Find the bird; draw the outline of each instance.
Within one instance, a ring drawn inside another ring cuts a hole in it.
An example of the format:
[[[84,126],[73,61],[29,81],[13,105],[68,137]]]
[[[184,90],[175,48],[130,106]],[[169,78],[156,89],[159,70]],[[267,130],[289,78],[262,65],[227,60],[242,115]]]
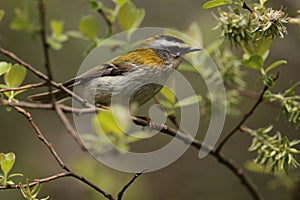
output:
[[[188,53],[193,52],[200,51],[200,48],[188,46],[182,39],[172,35],[163,34],[152,36],[147,39],[137,48],[114,58],[87,71],[75,78],[63,83],[65,87],[76,92],[75,93],[80,96],[88,102],[95,105],[103,105],[108,106],[112,104],[112,99],[116,99],[120,102],[135,103],[138,105],[142,105],[158,93],[162,88],[164,83],[170,75],[173,70],[177,69],[182,61],[182,56]],[[48,91],[44,93],[32,95],[28,97],[30,101],[41,103],[50,103],[53,99]],[[55,101],[62,101],[71,96],[62,90],[52,90]]]

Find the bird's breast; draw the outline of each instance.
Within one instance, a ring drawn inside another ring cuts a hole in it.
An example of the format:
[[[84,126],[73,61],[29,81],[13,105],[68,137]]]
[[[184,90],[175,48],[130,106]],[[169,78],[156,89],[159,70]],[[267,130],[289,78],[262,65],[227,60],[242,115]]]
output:
[[[135,102],[138,104],[143,104],[155,95],[163,86],[169,75],[172,70],[162,70],[158,68],[153,68],[144,69],[144,68],[137,69],[122,75],[114,76],[107,76],[96,78],[88,82],[83,86],[81,88],[82,92],[81,95],[91,103],[96,104],[110,105],[113,101],[113,103],[125,104]]]

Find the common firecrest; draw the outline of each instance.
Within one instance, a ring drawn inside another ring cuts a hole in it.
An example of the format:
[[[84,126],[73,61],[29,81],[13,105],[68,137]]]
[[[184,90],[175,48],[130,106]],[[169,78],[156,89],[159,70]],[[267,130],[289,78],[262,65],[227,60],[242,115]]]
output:
[[[90,103],[97,105],[110,105],[113,97],[120,101],[124,101],[128,100],[129,103],[135,102],[139,105],[143,104],[160,91],[171,72],[179,66],[182,60],[182,56],[190,52],[198,51],[201,49],[190,47],[182,40],[174,36],[168,35],[157,35],[147,39],[136,49],[119,56],[103,64],[96,66],[74,79],[69,80],[63,84],[66,87],[71,90],[76,87],[76,93]],[[51,102],[51,96],[48,92],[29,96],[29,99],[36,102],[45,103]],[[66,99],[69,95],[60,89],[53,91],[54,97],[57,101]]]

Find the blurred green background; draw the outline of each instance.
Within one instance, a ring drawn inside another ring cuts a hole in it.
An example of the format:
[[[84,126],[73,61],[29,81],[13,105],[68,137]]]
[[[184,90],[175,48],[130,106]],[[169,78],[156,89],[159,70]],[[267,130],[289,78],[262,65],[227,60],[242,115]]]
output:
[[[203,159],[198,159],[198,152],[191,147],[181,158],[164,169],[141,176],[125,195],[125,199],[170,199],[174,200],[191,199],[213,199],[251,199],[248,193],[241,185],[235,176],[213,158],[209,156]],[[20,172],[31,179],[49,176],[61,170],[45,146],[37,138],[34,132],[26,120],[14,111],[8,112],[0,107],[0,152],[14,152],[17,157],[14,172]],[[124,173],[107,168],[87,154],[82,152],[78,146],[68,134],[57,116],[53,111],[46,111],[32,110],[33,118],[61,156],[75,171],[91,179],[107,192],[116,193],[133,175]],[[188,0],[184,1],[176,0],[153,1],[145,0],[132,0],[137,6],[146,10],[146,17],[141,26],[174,28],[180,30],[185,30],[193,22],[198,23],[203,32],[204,46],[218,38],[220,32],[211,30],[216,24],[211,10],[203,11],[201,7],[205,0]],[[40,70],[44,72],[40,38],[33,39],[31,35],[21,32],[11,31],[8,26],[12,19],[14,9],[23,0],[0,0],[0,9],[5,10],[5,16],[0,25],[0,46],[10,50],[20,57]],[[300,27],[288,25],[288,34],[284,40],[276,39],[272,47],[268,63],[281,59],[286,59],[288,64],[280,68],[280,77],[274,90],[281,91],[299,80],[300,68],[300,40]],[[54,77],[57,82],[62,82],[75,76],[80,65],[84,58],[84,53],[89,43],[72,39],[65,43],[63,49],[55,52],[51,50],[51,59]],[[47,19],[63,20],[66,29],[77,29],[77,23],[82,17],[90,12],[89,4],[83,0],[47,0]],[[40,196],[48,195],[53,199],[102,199],[100,195],[92,191],[86,186],[71,178],[66,178],[44,184]],[[293,193],[300,189],[295,187],[278,187],[273,190],[270,186],[270,181],[275,180],[273,176],[247,172],[261,191],[265,199],[291,199]],[[244,134],[236,134],[224,148],[224,153],[227,157],[235,160],[242,167],[246,161],[255,156],[246,151],[252,139]],[[260,107],[252,118],[246,124],[253,128],[263,127],[272,123],[280,109],[267,105]],[[270,1],[268,5],[272,6],[276,9],[283,5],[284,10],[292,16],[300,9],[300,1],[290,0],[286,1]],[[288,125],[284,118],[280,118],[275,124],[275,128],[286,134],[291,138],[299,138],[298,131]],[[22,199],[21,192],[14,190],[0,191],[0,199]],[[249,82],[248,87],[257,90],[261,89],[255,83],[255,78],[259,75],[251,72],[246,78]],[[223,136],[235,125],[239,117],[229,118],[228,116]],[[250,99],[243,99],[240,109],[245,112],[255,102]],[[25,83],[32,83],[40,80],[34,75],[28,73]],[[99,30],[103,36],[105,32],[105,25],[100,16],[96,15],[99,19]],[[144,143],[137,143],[133,145],[135,149],[143,148]],[[0,60],[8,60],[0,55]],[[38,11],[32,10],[36,15]],[[27,93],[20,98],[26,97]]]

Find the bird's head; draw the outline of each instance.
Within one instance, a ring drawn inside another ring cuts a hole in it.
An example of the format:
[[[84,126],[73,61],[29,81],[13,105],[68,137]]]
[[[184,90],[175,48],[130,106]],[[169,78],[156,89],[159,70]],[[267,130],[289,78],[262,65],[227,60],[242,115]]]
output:
[[[202,50],[200,48],[196,48],[188,46],[184,41],[174,36],[170,35],[156,35],[145,40],[145,41],[142,45],[145,47],[149,47],[155,49],[167,50],[168,51],[172,54],[179,57],[180,56],[184,55],[190,52],[198,51]]]

